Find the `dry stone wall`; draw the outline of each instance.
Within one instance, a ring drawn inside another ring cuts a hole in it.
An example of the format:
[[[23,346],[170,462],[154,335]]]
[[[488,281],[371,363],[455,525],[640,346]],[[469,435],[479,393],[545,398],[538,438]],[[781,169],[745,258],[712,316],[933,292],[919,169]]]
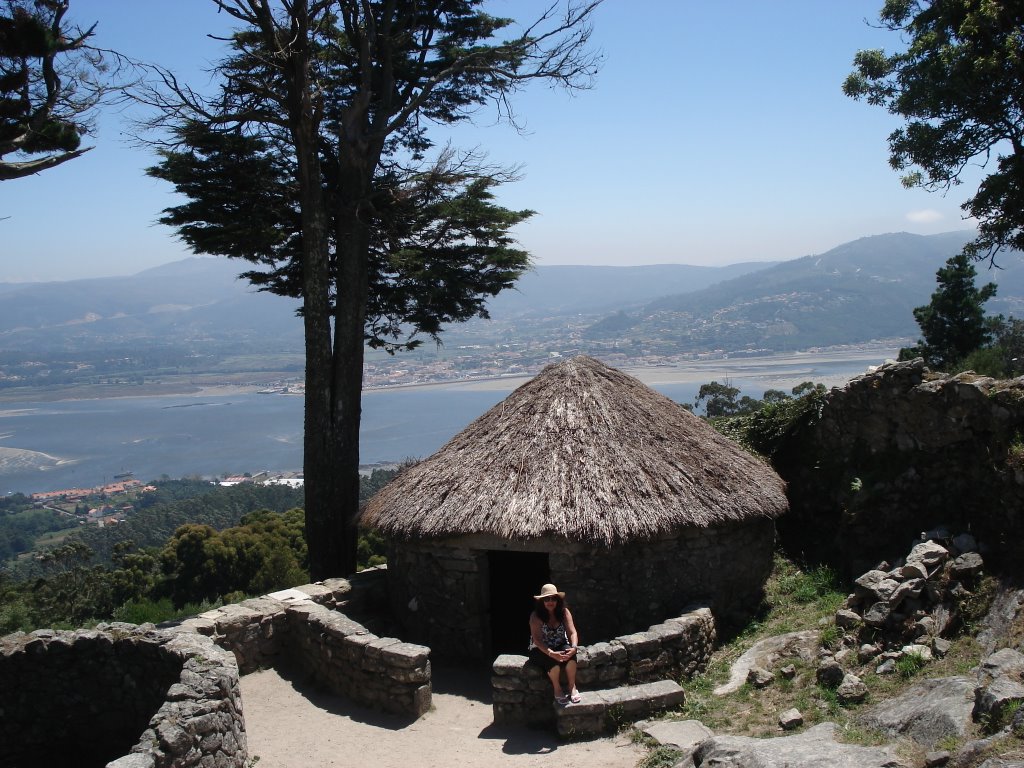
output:
[[[363,706],[418,719],[431,705],[431,681],[430,648],[375,634],[341,610],[357,613],[385,605],[383,587],[384,568],[356,575],[352,580],[333,579],[225,606],[179,623],[175,631],[204,635],[233,653],[244,674],[275,663],[284,656],[320,685]]]
[[[470,536],[440,541],[395,541],[388,551],[390,606],[410,639],[429,645],[436,654],[458,658],[486,659],[492,646],[490,612],[510,610],[510,605],[490,606],[488,550],[518,551],[547,554],[549,579],[565,592],[583,639],[606,640],[643,629],[694,604],[710,605],[718,620],[740,624],[758,606],[771,566],[776,531],[772,519],[760,519],[720,526],[681,529],[669,535],[610,548],[591,547],[559,537],[514,542]],[[528,638],[525,614],[522,623],[524,648]]]
[[[207,765],[229,768],[242,768],[248,759],[236,664],[233,657],[202,636],[159,632],[151,625],[112,624],[71,632],[39,630],[30,634],[16,633],[0,639],[0,675],[4,691],[3,709],[0,713],[0,765],[21,768],[58,765],[118,768],[162,768]]]
[[[785,437],[772,462],[787,484],[791,511],[778,521],[780,540],[791,554],[834,562],[852,577],[881,560],[892,560],[904,553],[910,543],[937,527],[974,534],[990,567],[1000,570],[1019,568],[1024,561],[1024,378],[1000,382],[968,373],[952,376],[932,373],[920,360],[885,365],[831,391],[819,411]]]
[[[553,552],[550,557],[551,579],[571,597],[571,606],[587,638],[605,639],[642,629],[669,616],[677,616],[690,604],[708,605],[721,623],[742,623],[756,608],[763,594],[763,586],[771,570],[775,538],[774,522],[768,518],[706,528],[686,528],[667,536],[631,543],[611,551],[602,549],[564,550]]]
[[[577,682],[581,688],[604,690],[632,684],[662,680],[688,678],[705,668],[710,659],[716,639],[715,620],[709,608],[698,608],[653,626],[646,631],[617,637],[609,641],[578,647]],[[555,722],[555,712],[552,707],[553,687],[544,672],[536,665],[529,663],[526,656],[507,654],[498,657],[492,665],[492,694],[494,722],[500,724],[546,724]]]

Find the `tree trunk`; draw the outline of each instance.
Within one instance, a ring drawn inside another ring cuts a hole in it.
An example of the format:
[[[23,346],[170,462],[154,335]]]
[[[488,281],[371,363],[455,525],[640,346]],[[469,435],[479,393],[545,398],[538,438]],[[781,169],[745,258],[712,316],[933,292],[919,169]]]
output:
[[[338,217],[337,246],[337,268],[334,348],[332,371],[334,382],[331,425],[333,446],[332,489],[334,499],[332,536],[336,559],[337,575],[347,575],[355,572],[358,537],[360,438],[361,404],[365,342],[365,317],[368,289],[369,226],[359,219],[354,204]]]
[[[342,511],[338,507],[337,443],[334,426],[336,384],[332,364],[332,337],[330,295],[330,219],[327,200],[322,187],[322,170],[318,151],[321,110],[309,78],[310,55],[308,49],[306,6],[297,4],[294,17],[300,30],[289,46],[287,106],[290,131],[295,145],[303,243],[302,288],[304,306],[305,369],[304,453],[305,525],[311,578],[315,580],[346,575],[354,571],[354,556],[350,565],[342,554],[348,544],[337,535]],[[264,32],[271,44],[276,45],[273,26],[267,21]]]

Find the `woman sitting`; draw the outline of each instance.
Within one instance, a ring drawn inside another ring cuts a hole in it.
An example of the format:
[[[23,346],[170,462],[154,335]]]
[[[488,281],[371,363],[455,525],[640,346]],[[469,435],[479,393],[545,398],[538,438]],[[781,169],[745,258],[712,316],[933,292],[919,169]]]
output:
[[[555,701],[561,705],[580,702],[581,698],[575,684],[577,663],[576,658],[578,637],[571,613],[564,601],[565,593],[559,592],[554,584],[544,584],[539,595],[535,595],[536,605],[529,622],[531,634],[529,649],[529,659],[544,669],[553,685]],[[561,683],[561,672],[564,668],[569,690],[568,696],[564,693]]]

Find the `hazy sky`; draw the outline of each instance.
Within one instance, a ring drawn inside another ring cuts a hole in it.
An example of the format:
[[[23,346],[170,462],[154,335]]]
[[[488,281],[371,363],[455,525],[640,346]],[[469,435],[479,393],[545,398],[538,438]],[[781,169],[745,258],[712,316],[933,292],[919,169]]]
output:
[[[964,186],[947,196],[905,189],[887,163],[886,137],[899,123],[882,110],[844,97],[840,89],[857,49],[900,46],[897,36],[870,26],[883,0],[606,0],[595,16],[594,42],[606,60],[593,89],[574,96],[537,86],[514,101],[526,134],[494,122],[495,114],[483,110],[473,126],[435,130],[435,141],[486,150],[493,161],[523,165],[523,179],[500,192],[504,206],[535,209],[539,214],[516,231],[537,264],[626,264],[679,263],[717,265],[743,261],[789,259],[824,251],[858,237],[900,231],[927,234],[967,228],[958,205],[971,190]],[[34,177],[0,183],[0,281],[58,280],[126,274],[192,255],[167,227],[155,223],[162,209],[177,202],[168,184],[143,176],[154,155],[126,141],[124,116],[108,110],[87,155]],[[209,81],[203,71],[223,54],[223,44],[206,36],[225,32],[232,21],[209,0],[72,0],[74,18],[83,23],[98,21],[96,44],[169,67],[201,86]],[[494,0],[484,6],[491,13],[526,20],[543,5],[533,0]]]

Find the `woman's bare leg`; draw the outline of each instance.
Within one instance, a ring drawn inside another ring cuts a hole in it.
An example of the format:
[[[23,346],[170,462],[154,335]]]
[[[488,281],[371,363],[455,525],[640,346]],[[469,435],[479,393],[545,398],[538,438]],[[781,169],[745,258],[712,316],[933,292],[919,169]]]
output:
[[[576,690],[576,680],[575,682],[576,675],[577,663],[575,659],[570,659],[565,666],[568,685],[570,693]]]
[[[548,672],[548,675],[553,685],[555,697],[561,697],[564,695],[562,690],[560,678],[561,669],[559,665],[555,664]]]

